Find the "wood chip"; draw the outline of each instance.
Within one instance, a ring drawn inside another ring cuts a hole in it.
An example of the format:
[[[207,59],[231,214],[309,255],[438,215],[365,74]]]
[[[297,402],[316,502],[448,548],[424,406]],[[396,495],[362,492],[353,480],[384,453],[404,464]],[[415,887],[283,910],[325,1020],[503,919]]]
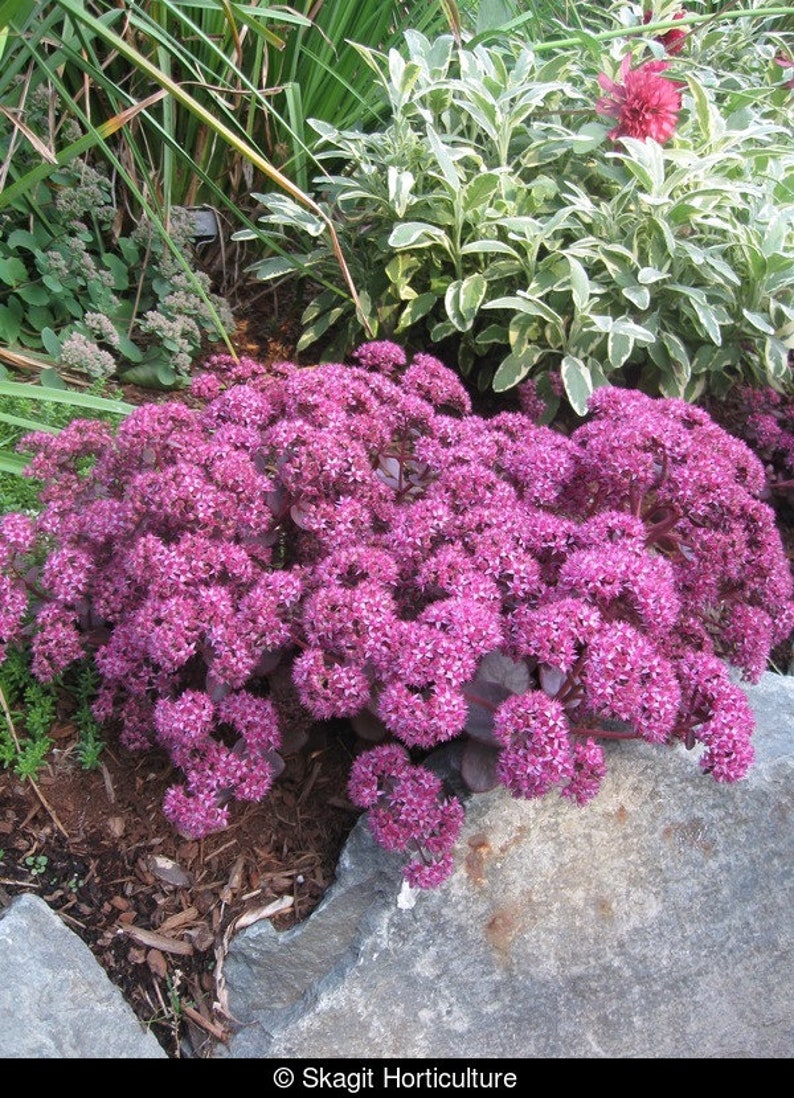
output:
[[[162,979],[166,978],[168,972],[167,963],[163,954],[160,950],[154,949],[149,949],[146,955],[146,962],[151,972],[155,975]]]
[[[293,907],[293,896],[283,896],[262,907],[252,909],[244,913],[236,919],[233,925],[236,932],[257,922],[285,912]]]
[[[172,931],[186,926],[196,921],[199,915],[198,908],[191,906],[183,911],[175,914],[164,920],[159,929],[161,933],[168,933]]]
[[[143,946],[154,949],[159,949],[163,952],[184,956],[192,956],[194,952],[192,944],[178,939],[171,938],[137,927],[120,927],[121,931]]]
[[[205,1018],[196,1010],[187,1004],[182,1004],[182,1010],[194,1023],[211,1035],[219,1041],[226,1041],[229,1035],[227,1031]]]
[[[186,871],[176,862],[162,855],[152,855],[147,862],[147,866],[150,872],[158,879],[166,883],[179,887],[189,887],[193,882],[193,875]]]
[[[197,927],[188,929],[186,933],[194,945],[197,952],[205,952],[215,944],[215,936],[212,931],[206,923],[201,923]]]

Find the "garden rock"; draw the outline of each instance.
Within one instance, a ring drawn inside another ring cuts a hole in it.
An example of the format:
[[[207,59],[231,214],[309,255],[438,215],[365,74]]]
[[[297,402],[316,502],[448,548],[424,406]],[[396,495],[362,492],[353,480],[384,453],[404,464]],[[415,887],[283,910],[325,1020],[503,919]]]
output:
[[[766,674],[748,693],[757,719],[756,762],[745,781],[726,787],[701,774],[690,753],[633,742],[609,749],[609,773],[597,798],[583,809],[554,797],[526,802],[509,799],[503,790],[470,798],[452,878],[437,891],[411,892],[402,887],[401,860],[374,843],[362,818],[343,852],[335,885],[306,923],[280,935],[262,921],[233,938],[220,980],[237,1030],[216,1058],[605,1057],[788,1058],[794,1045],[791,941],[794,768],[794,677]],[[0,916],[0,1057],[63,1058],[149,1058],[167,1055],[137,1019],[81,940],[37,896],[19,896]]]
[[[400,860],[374,845],[361,819],[340,862],[337,882],[308,922],[280,935],[263,922],[234,938],[224,971],[229,1010],[240,1026],[221,1055],[236,1057],[499,1057],[788,1057],[794,1044],[791,930],[793,846],[790,822],[794,784],[794,678],[767,674],[748,693],[757,716],[756,763],[745,781],[727,787],[702,774],[684,746],[669,749],[633,742],[610,746],[607,777],[597,798],[583,809],[554,796],[527,802],[507,798],[503,790],[470,798],[452,878],[437,891],[408,891],[401,885]]]
[[[145,1030],[134,1013],[82,940],[37,896],[18,896],[0,915],[0,1058],[58,1059],[71,1058],[155,1058],[167,1056],[153,1035]]]

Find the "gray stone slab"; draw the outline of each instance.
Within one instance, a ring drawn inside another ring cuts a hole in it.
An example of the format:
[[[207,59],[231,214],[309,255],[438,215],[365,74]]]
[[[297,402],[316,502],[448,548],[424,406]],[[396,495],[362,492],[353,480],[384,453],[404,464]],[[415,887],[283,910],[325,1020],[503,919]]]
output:
[[[145,1029],[89,949],[39,897],[25,894],[15,899],[0,915],[0,1058],[166,1058],[166,1054],[153,1035]]]
[[[637,743],[610,744],[607,777],[597,798],[582,809],[555,796],[528,802],[512,800],[503,790],[470,798],[453,878],[436,892],[413,892],[400,886],[400,860],[376,847],[361,820],[341,859],[336,883],[309,921],[280,935],[268,923],[256,924],[234,939],[224,968],[230,1008],[240,1027],[219,1056],[289,1058],[377,1057],[788,1058],[794,1050],[792,958],[792,804],[794,768],[794,678],[769,674],[748,691],[757,717],[756,764],[744,782],[726,787],[701,774],[692,753]]]

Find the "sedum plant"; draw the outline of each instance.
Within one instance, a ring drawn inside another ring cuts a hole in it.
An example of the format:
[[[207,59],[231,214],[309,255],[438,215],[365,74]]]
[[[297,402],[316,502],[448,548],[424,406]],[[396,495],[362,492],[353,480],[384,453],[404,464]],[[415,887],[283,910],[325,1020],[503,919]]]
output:
[[[729,661],[751,680],[762,673],[768,652],[794,625],[791,576],[771,509],[759,499],[765,471],[751,451],[696,407],[612,386],[593,394],[590,418],[567,436],[533,421],[540,402],[533,385],[521,387],[522,410],[480,419],[458,377],[427,352],[408,357],[394,342],[375,341],[359,348],[352,365],[270,366],[218,355],[193,385],[195,407],[174,401],[137,407],[115,430],[97,421],[76,421],[57,435],[33,434],[22,444],[42,485],[40,514],[9,513],[0,520],[0,644],[29,643],[34,675],[47,683],[91,651],[100,682],[92,714],[101,723],[117,718],[126,748],[166,750],[176,769],[163,811],[183,835],[201,836],[227,825],[233,803],[265,798],[289,753],[301,747],[298,716],[352,722],[363,746],[352,765],[349,791],[383,846],[407,855],[406,878],[414,886],[433,887],[449,874],[464,809],[423,762],[440,744],[462,742],[461,775],[473,791],[502,785],[516,798],[556,792],[581,805],[595,795],[605,772],[604,740],[635,740],[697,748],[700,768],[721,783],[740,779],[751,763],[753,718],[743,691],[729,676]]]
[[[167,247],[159,230],[145,216],[123,232],[117,201],[118,189],[105,171],[82,158],[52,173],[0,212],[0,341],[6,345],[49,355],[58,373],[91,382],[115,378],[166,389],[184,384],[201,344],[235,328],[228,304],[212,291],[208,275],[188,265],[195,261],[193,217],[182,207],[172,208],[168,226],[170,243]],[[0,156],[14,136],[0,116]]]
[[[306,308],[300,350],[322,341],[329,357],[346,352],[367,329],[382,338],[398,337],[420,347],[428,341],[482,387],[504,392],[528,378],[560,373],[566,396],[581,415],[594,388],[626,379],[652,393],[695,399],[707,391],[721,396],[739,379],[783,388],[791,381],[787,355],[794,337],[792,235],[794,161],[790,141],[790,92],[782,84],[778,39],[756,41],[752,61],[727,73],[715,67],[716,44],[699,45],[694,30],[682,41],[651,37],[592,39],[580,51],[556,51],[514,40],[507,45],[458,46],[450,35],[432,40],[407,31],[407,56],[360,51],[382,85],[390,107],[389,124],[368,134],[317,122],[319,158],[348,164],[346,172],[316,178],[318,202],[334,220],[361,295],[355,304],[336,275],[319,218],[284,195],[261,195],[260,236],[269,252],[254,268],[265,281],[297,273],[314,294]]]

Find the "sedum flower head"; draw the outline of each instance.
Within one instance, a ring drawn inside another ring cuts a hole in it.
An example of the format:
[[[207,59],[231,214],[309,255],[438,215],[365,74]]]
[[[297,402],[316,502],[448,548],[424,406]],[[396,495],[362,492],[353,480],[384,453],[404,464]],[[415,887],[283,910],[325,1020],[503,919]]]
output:
[[[403,870],[407,882],[414,887],[436,887],[452,873],[452,850],[461,830],[464,817],[463,807],[456,798],[445,796],[441,779],[426,768],[412,764],[407,751],[398,745],[383,745],[361,755],[353,762],[348,785],[349,796],[355,804],[368,810],[368,822],[374,837],[387,850],[409,853],[413,857]]]

